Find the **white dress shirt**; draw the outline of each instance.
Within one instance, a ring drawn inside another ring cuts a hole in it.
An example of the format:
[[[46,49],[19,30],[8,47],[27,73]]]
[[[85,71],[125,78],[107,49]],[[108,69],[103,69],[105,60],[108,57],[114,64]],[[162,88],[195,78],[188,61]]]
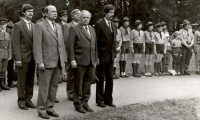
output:
[[[28,30],[31,30],[31,21],[29,21],[25,19],[23,19],[25,22],[27,26]]]
[[[55,30],[55,21],[51,21],[47,19],[47,20],[52,28],[53,30],[54,32]],[[53,23],[52,22],[54,22],[54,26]]]

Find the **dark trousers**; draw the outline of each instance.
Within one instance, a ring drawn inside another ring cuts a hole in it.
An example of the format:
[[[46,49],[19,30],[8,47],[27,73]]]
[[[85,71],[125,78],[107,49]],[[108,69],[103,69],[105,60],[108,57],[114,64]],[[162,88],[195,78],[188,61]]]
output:
[[[53,111],[55,100],[56,95],[58,87],[58,83],[60,79],[61,73],[60,75],[61,68],[58,64],[58,66],[54,68],[45,68],[45,70],[39,70],[39,88],[37,102],[37,109],[38,113],[45,113],[47,111]]]
[[[113,100],[112,94],[113,92],[113,62],[100,62],[100,63],[97,67],[97,76],[99,80],[97,83],[96,88],[96,103],[103,102],[107,104],[112,104]],[[105,86],[105,90],[104,87],[104,80],[106,81]]]
[[[68,98],[71,99],[73,99],[73,95],[74,83],[74,72],[72,67],[70,63],[69,63],[67,71],[67,88],[66,89]]]
[[[182,46],[182,53],[181,66],[181,73],[184,73],[184,71],[187,71],[189,66],[190,60],[192,56],[192,48],[187,48],[184,46]]]
[[[32,59],[29,63],[25,64],[23,62],[21,67],[17,67],[17,69],[18,73],[17,71],[18,81],[17,86],[18,92],[18,104],[25,104],[25,102],[29,102],[30,100],[31,98],[32,100],[33,94],[34,79],[35,69],[35,63],[33,57]]]
[[[74,71],[75,76],[74,77],[74,89],[73,98],[74,106],[77,110],[78,109],[83,106],[88,106],[88,101],[91,95],[91,83],[93,79],[94,66],[92,66],[91,64],[87,66],[82,66],[78,65],[77,68],[73,69]]]
[[[7,71],[8,60],[6,59],[0,59],[0,78],[1,78],[5,79],[6,69]],[[4,80],[4,82],[5,82],[5,81]]]
[[[14,75],[15,75],[14,71],[14,67],[13,69],[14,65],[14,59],[13,58],[8,61],[7,72],[7,78],[8,86],[10,86],[14,80]]]
[[[180,72],[181,60],[182,56],[182,52],[181,48],[173,48],[172,54],[173,58],[172,67],[176,72]]]
[[[162,62],[162,72],[168,72],[169,65],[171,53],[171,51],[166,51],[166,54],[162,54],[164,55],[161,62]]]

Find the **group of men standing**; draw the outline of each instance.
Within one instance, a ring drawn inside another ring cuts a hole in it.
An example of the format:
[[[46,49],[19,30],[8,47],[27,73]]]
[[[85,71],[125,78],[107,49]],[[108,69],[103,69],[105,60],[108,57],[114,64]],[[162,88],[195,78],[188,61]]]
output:
[[[115,72],[116,70],[116,62],[119,57],[119,53],[121,53],[119,62],[120,66],[120,77],[128,77],[125,71],[127,58],[128,53],[133,52],[133,58],[132,65],[133,69],[133,76],[137,77],[141,77],[138,70],[141,56],[144,51],[146,55],[145,72],[147,76],[151,76],[150,69],[153,54],[156,53],[156,60],[154,64],[155,65],[156,75],[161,75],[160,71],[161,59],[167,50],[164,35],[165,34],[162,30],[165,25],[160,23],[156,25],[158,32],[154,33],[153,31],[153,23],[148,21],[146,32],[142,31],[142,23],[140,20],[136,20],[135,25],[135,29],[131,31],[128,17],[124,17],[122,27],[118,28],[119,23],[119,19],[113,19],[115,11],[115,7],[113,5],[109,4],[105,6],[103,11],[104,17],[95,23],[95,28],[89,25],[92,15],[89,11],[85,10],[74,9],[71,13],[72,22],[67,23],[68,13],[66,10],[60,12],[61,23],[59,24],[54,21],[57,19],[57,10],[55,6],[51,5],[45,7],[42,13],[44,17],[34,24],[31,20],[33,16],[34,10],[33,6],[29,4],[24,4],[22,7],[23,16],[20,21],[14,24],[13,30],[11,36],[11,43],[8,39],[6,32],[2,31],[0,33],[0,51],[1,55],[0,68],[1,72],[0,77],[1,88],[8,89],[3,83],[8,60],[11,59],[11,47],[13,47],[14,56],[18,77],[17,91],[18,89],[18,107],[24,110],[28,110],[28,107],[33,108],[37,108],[38,113],[41,118],[48,119],[52,116],[55,117],[59,117],[59,115],[54,109],[54,105],[59,82],[67,80],[66,88],[68,99],[72,101],[76,110],[81,113],[93,112],[93,110],[88,104],[91,94],[91,83],[96,75],[98,79],[96,87],[96,102],[98,106],[103,108],[107,106],[116,107],[116,106],[113,102],[113,77],[116,78]],[[182,33],[187,46],[189,43],[190,47],[183,47],[183,74],[188,74],[188,67],[191,56],[190,48],[193,44],[192,40],[189,41],[190,37],[190,34],[186,28],[183,28]],[[38,70],[39,84],[39,90],[38,94],[37,105],[35,106],[31,100],[33,96],[34,78],[35,70],[36,66]],[[189,24],[186,20],[184,24],[185,25]],[[196,44],[200,44],[198,40]]]
[[[116,35],[117,33],[115,24],[111,20],[113,19],[115,10],[114,6],[109,4],[105,6],[104,11],[105,17],[101,19],[95,24],[95,28],[89,25],[92,15],[89,11],[85,10],[74,9],[71,13],[72,21],[67,24],[68,12],[65,10],[61,11],[59,15],[61,20],[60,24],[56,23],[57,15],[57,10],[55,6],[49,5],[44,8],[42,13],[43,17],[34,24],[31,20],[34,13],[34,9],[32,5],[28,4],[24,4],[22,7],[22,16],[20,21],[14,24],[11,36],[11,40],[7,40],[6,32],[2,31],[1,44],[3,48],[0,52],[4,50],[7,54],[4,53],[1,59],[0,69],[1,69],[0,81],[4,81],[6,68],[8,60],[11,59],[11,46],[13,50],[18,79],[17,88],[18,97],[17,102],[20,109],[27,110],[30,108],[37,108],[38,113],[41,118],[48,119],[52,116],[55,117],[59,117],[59,114],[54,109],[54,105],[59,82],[61,82],[67,79],[67,95],[69,100],[73,101],[74,106],[77,111],[82,113],[93,112],[93,109],[87,104],[91,95],[91,89],[90,91],[91,84],[95,75],[94,71],[97,69],[97,76],[98,78],[96,94],[96,102],[98,106],[103,107],[109,106],[116,107],[113,103],[112,93],[113,91],[113,66],[116,49]],[[35,69],[37,68],[37,72],[39,88],[37,101],[37,105],[34,105],[32,101],[34,82]],[[2,83],[1,88],[7,88]],[[104,81],[106,81],[105,88],[104,87]]]

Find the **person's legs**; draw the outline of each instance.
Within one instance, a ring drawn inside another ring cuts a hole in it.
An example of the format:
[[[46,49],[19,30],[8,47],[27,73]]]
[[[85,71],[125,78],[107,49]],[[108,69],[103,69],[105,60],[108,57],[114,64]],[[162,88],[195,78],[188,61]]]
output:
[[[17,72],[18,70],[17,74],[18,78],[17,88],[18,94],[18,99],[17,102],[18,100],[18,105],[24,105],[25,107],[25,102],[26,98],[25,93],[26,79],[26,77],[28,69],[28,64],[22,64],[22,66],[21,67],[17,67]]]
[[[47,107],[47,112],[52,112],[54,111],[53,107],[54,108],[55,99],[58,87],[58,85],[61,75],[60,73],[61,69],[61,68],[58,64],[57,67],[53,69],[53,70],[50,81],[49,85],[49,89],[47,99],[46,105]]]
[[[14,72],[13,68],[14,60],[13,58],[8,61],[7,72],[7,82],[9,87],[15,87],[13,86]]]
[[[28,65],[28,68],[26,76],[25,90],[26,102],[28,102],[32,99],[33,95],[34,80],[35,72],[35,63],[33,58]]]
[[[113,78],[112,74],[113,64],[112,62],[108,62],[105,67],[106,67],[105,70],[105,77],[106,81],[105,86],[104,99],[104,103],[107,104],[112,104],[113,103],[113,99],[112,95],[113,91]]]
[[[73,101],[73,90],[74,82],[73,84],[74,79],[73,81],[74,77],[73,68],[72,69],[71,63],[68,64],[67,77],[67,89],[66,87],[67,95],[69,100]]]
[[[103,102],[104,102],[104,85],[105,75],[106,63],[100,62],[99,66],[98,64],[97,66],[96,70],[97,68],[97,74],[98,80],[96,84],[96,103],[99,104]]]
[[[39,88],[38,92],[37,105],[37,110],[39,114],[45,113],[47,108],[47,100],[50,99],[54,99],[52,102],[54,102],[55,99],[55,98],[49,98],[49,94],[50,84],[52,78],[51,77],[53,73],[54,69],[53,68],[49,69],[47,68],[44,70],[39,70]]]
[[[190,62],[192,55],[192,48],[188,48],[186,52],[185,63],[185,74],[190,75],[191,73],[190,74],[188,70]]]
[[[90,64],[87,68],[83,81],[83,91],[82,89],[83,94],[81,95],[83,95],[82,100],[81,99],[84,108],[89,107],[88,104],[89,98],[90,100],[91,92],[91,83],[93,76],[94,67],[91,65]]]
[[[85,75],[85,73],[87,69],[87,67],[82,67],[84,66],[77,65],[77,68],[74,69],[74,75],[75,73],[74,80],[74,88],[73,92],[74,90],[73,97],[73,102],[74,106],[76,109],[80,109],[82,107],[82,103],[81,100],[83,97],[83,88],[84,90],[83,86],[84,88],[83,84],[83,80]]]
[[[184,75],[186,74],[184,72],[185,68],[185,63],[186,55],[187,51],[185,47],[183,45],[182,49],[182,53],[181,64],[181,74]]]

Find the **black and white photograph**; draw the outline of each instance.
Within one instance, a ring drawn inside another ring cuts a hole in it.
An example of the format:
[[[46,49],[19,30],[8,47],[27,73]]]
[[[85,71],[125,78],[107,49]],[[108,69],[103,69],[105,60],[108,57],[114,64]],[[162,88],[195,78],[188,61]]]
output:
[[[56,120],[200,120],[200,10],[200,0],[0,0],[0,120],[41,120],[45,119]]]

